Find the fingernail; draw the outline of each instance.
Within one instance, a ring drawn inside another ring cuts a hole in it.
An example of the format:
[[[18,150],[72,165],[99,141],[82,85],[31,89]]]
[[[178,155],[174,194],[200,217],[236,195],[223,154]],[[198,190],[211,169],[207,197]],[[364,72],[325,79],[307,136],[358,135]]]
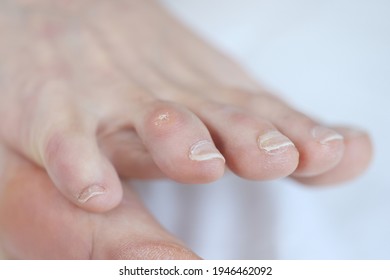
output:
[[[326,144],[332,141],[339,141],[344,139],[344,137],[340,134],[338,133],[334,130],[326,127],[320,126],[315,126],[311,131],[311,133],[314,139],[320,143],[322,144]]]
[[[278,131],[272,131],[260,136],[258,139],[258,143],[259,147],[269,153],[278,153],[284,151],[287,147],[294,146],[293,142],[288,138],[284,135]]]
[[[197,161],[203,161],[215,159],[222,159],[224,162],[225,160],[221,153],[216,149],[213,143],[207,140],[203,140],[198,142],[191,146],[189,154],[189,158],[192,160]]]
[[[79,203],[83,203],[82,204],[86,202],[92,198],[96,196],[101,195],[105,193],[105,188],[102,187],[98,185],[92,185],[92,186],[85,188],[79,195],[77,199],[78,199]]]

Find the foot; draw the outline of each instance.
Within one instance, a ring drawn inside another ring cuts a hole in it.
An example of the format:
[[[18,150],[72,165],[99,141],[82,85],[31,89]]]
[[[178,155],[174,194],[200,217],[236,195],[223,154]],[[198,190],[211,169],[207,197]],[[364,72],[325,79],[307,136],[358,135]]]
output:
[[[308,184],[332,184],[351,179],[361,173],[368,165],[371,155],[371,144],[367,134],[347,127],[333,127],[325,125],[294,109],[284,102],[266,91],[235,63],[200,39],[169,14],[153,0],[135,1],[42,1],[25,2],[22,14],[15,1],[0,10],[1,32],[8,40],[0,46],[2,79],[0,85],[2,93],[0,105],[0,135],[8,145],[46,169],[50,177],[61,192],[80,207],[93,211],[107,211],[121,202],[122,190],[118,176],[126,178],[154,178],[167,177],[183,183],[208,183],[223,176],[225,164],[240,177],[253,180],[267,180],[289,176]]]
[[[67,200],[54,186],[44,170],[18,155],[9,151],[0,159],[6,162],[1,170],[0,197],[0,252],[8,259],[200,259],[197,255],[189,250],[178,240],[162,228],[153,218],[144,207],[130,186],[126,185],[124,189],[124,197],[119,206],[110,212],[98,214],[84,211]]]

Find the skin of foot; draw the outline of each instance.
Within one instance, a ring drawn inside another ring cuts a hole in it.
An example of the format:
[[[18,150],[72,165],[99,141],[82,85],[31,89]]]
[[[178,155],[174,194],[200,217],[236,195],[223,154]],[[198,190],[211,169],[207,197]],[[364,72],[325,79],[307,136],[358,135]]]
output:
[[[167,178],[180,182],[192,184],[212,182],[221,177],[227,167],[239,176],[252,180],[268,180],[289,176],[303,183],[315,185],[340,183],[360,175],[370,161],[372,149],[369,137],[365,132],[345,127],[325,125],[296,110],[264,89],[233,61],[206,43],[172,16],[154,0],[82,1],[19,0],[15,1],[2,1],[0,11],[0,33],[5,40],[0,46],[0,139],[9,150],[15,151],[38,166],[44,168],[57,189],[70,201],[83,209],[94,212],[104,212],[121,205],[123,194],[121,179],[128,178],[146,179]],[[50,184],[45,181],[45,189]]]

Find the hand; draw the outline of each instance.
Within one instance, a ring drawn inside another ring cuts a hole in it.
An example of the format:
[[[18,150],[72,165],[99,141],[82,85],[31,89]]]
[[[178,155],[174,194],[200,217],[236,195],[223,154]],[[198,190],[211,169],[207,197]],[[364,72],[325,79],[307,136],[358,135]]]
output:
[[[123,184],[124,196],[118,207],[106,213],[96,214],[85,211],[70,202],[57,190],[44,170],[16,153],[1,147],[2,153],[0,163],[1,168],[0,203],[0,248],[4,251],[6,258],[19,259],[196,259],[200,258],[184,246],[180,241],[163,229],[144,207],[130,185]]]

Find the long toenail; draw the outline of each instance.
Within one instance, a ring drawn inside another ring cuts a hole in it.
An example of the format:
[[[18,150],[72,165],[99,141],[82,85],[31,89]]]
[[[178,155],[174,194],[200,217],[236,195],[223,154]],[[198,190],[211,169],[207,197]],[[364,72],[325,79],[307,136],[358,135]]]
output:
[[[321,144],[327,144],[332,141],[339,141],[344,139],[344,137],[340,134],[338,133],[334,130],[326,127],[320,126],[315,126],[311,131],[313,138]]]
[[[278,131],[270,131],[265,134],[260,136],[258,139],[258,144],[260,148],[271,154],[274,153],[278,153],[282,152],[291,146],[294,146],[293,142],[288,138],[284,135],[282,134]]]
[[[91,185],[93,186],[88,187],[83,190],[82,190],[77,199],[78,199],[78,202],[83,204],[85,203],[92,198],[96,196],[101,195],[105,193],[105,188],[101,187],[103,186],[95,185]]]
[[[190,159],[196,161],[203,161],[215,159],[222,159],[224,162],[225,160],[223,156],[216,148],[213,143],[208,140],[202,140],[192,145],[190,149],[189,156]]]

